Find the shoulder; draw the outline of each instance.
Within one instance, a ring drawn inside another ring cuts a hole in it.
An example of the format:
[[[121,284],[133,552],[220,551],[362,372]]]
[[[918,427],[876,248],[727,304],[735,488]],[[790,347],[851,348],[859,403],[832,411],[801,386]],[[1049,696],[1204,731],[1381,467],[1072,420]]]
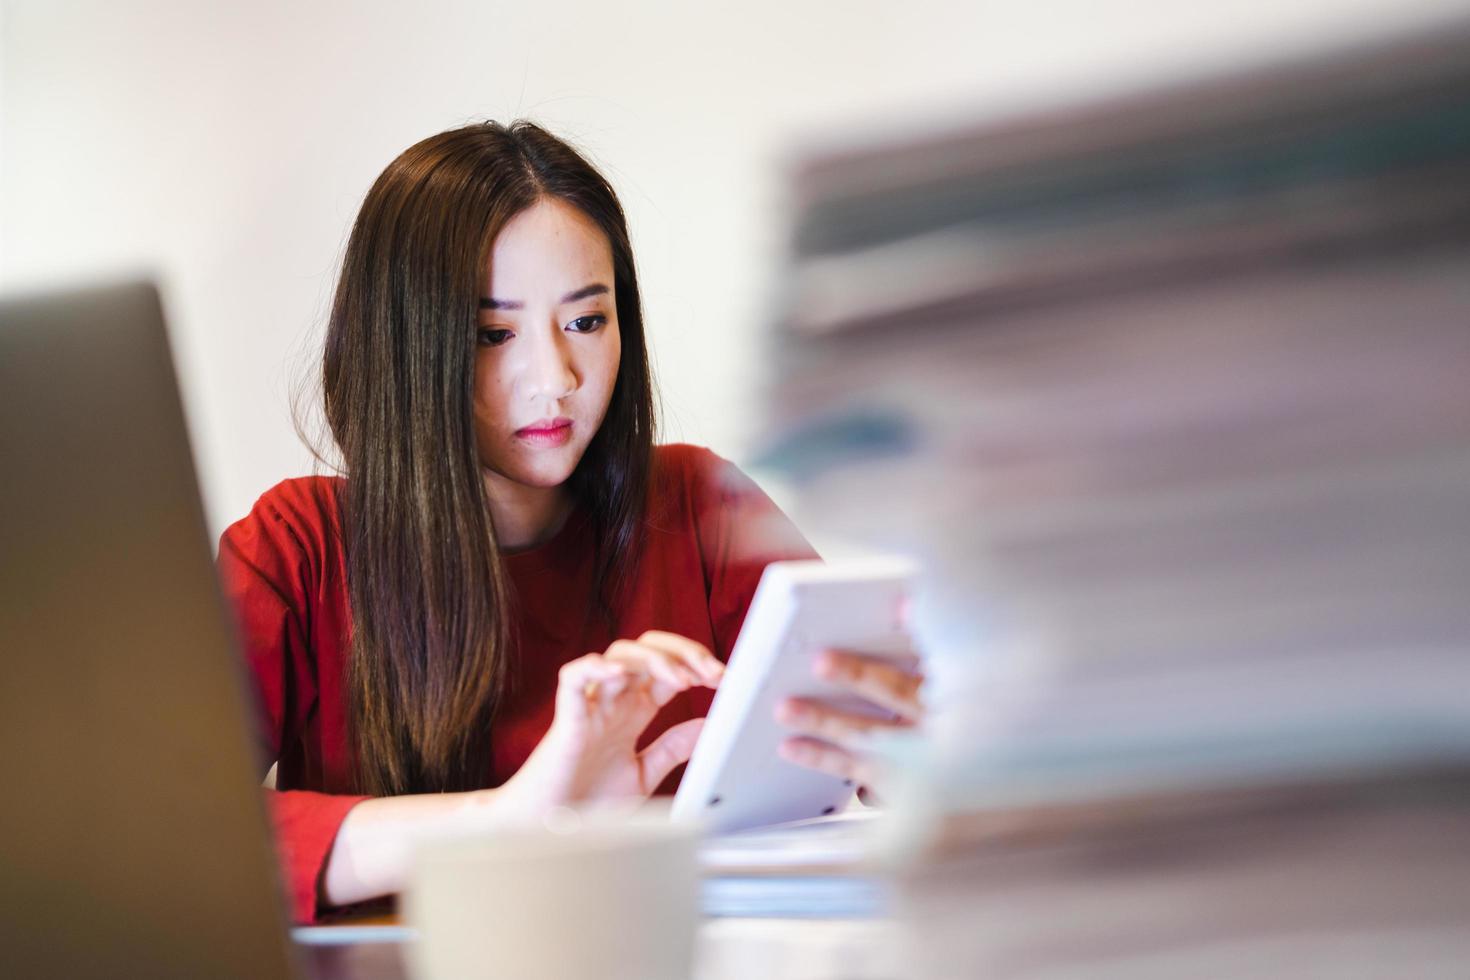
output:
[[[704,447],[683,443],[672,443],[653,446],[653,466],[655,474],[664,475],[681,474],[708,466],[711,460],[720,459],[712,451]]]
[[[254,504],[249,513],[226,528],[220,542],[221,558],[230,553],[247,558],[257,565],[263,557],[319,559],[332,550],[340,539],[339,500],[342,478],[329,476],[308,476],[284,480],[263,493]]]
[[[778,558],[800,558],[816,556],[810,545],[764,490],[735,464],[704,447],[682,444],[655,447],[653,493],[656,513],[672,518],[671,509],[682,508],[684,523],[692,526],[704,550],[723,555],[725,560],[769,561]]]
[[[233,524],[229,530],[248,528],[252,525],[267,524],[279,524],[302,530],[333,526],[337,523],[339,494],[342,478],[332,476],[307,476],[283,480],[263,493],[246,516]]]
[[[734,464],[705,447],[682,443],[674,443],[654,447],[653,464],[653,485],[661,495],[681,492],[697,502],[708,502],[757,490],[755,483]]]

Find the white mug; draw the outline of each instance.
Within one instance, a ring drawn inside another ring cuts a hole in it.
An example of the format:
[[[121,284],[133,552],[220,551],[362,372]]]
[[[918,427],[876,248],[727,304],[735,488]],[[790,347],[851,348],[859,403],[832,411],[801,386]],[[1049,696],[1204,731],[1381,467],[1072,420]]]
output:
[[[409,886],[402,897],[403,919],[418,935],[404,950],[412,975],[420,980],[686,980],[693,974],[694,942],[700,918],[697,829],[667,821],[667,810],[620,816],[562,810],[538,827],[510,828],[480,835],[427,842],[419,848]]]

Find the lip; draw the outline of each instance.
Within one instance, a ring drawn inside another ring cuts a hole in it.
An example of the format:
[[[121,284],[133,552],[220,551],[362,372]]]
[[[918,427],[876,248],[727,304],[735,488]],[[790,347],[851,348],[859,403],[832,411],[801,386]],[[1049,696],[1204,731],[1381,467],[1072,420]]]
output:
[[[574,421],[564,417],[557,418],[540,420],[515,432],[517,438],[536,446],[553,447],[563,445],[570,439]]]

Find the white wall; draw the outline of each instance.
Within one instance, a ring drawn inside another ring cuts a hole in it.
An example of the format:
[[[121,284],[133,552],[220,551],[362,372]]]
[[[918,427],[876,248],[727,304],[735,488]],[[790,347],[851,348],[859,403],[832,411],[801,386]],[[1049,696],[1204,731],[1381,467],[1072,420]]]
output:
[[[0,287],[13,288],[135,269],[155,270],[164,280],[212,527],[218,531],[273,482],[311,467],[289,424],[288,391],[295,378],[309,378],[337,263],[352,216],[369,183],[395,154],[425,135],[474,119],[530,115],[591,151],[625,199],[643,275],[652,345],[665,396],[668,438],[701,442],[740,460],[758,418],[764,297],[782,244],[779,166],[787,147],[828,134],[882,135],[922,127],[930,120],[1003,112],[1040,101],[1114,88],[1466,10],[1466,3],[1432,0],[1252,0],[1208,5],[1149,0],[980,3],[766,0],[636,3],[585,0],[406,4],[61,0],[12,0],[0,14]]]

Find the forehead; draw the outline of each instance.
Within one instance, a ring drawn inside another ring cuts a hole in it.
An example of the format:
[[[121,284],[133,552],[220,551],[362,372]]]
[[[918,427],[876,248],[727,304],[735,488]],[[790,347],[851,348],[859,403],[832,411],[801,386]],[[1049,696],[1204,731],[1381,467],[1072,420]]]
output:
[[[579,209],[558,199],[546,197],[511,219],[494,240],[486,274],[487,295],[503,300],[532,301],[567,292],[597,281],[612,287],[612,259],[609,241],[599,226]]]

